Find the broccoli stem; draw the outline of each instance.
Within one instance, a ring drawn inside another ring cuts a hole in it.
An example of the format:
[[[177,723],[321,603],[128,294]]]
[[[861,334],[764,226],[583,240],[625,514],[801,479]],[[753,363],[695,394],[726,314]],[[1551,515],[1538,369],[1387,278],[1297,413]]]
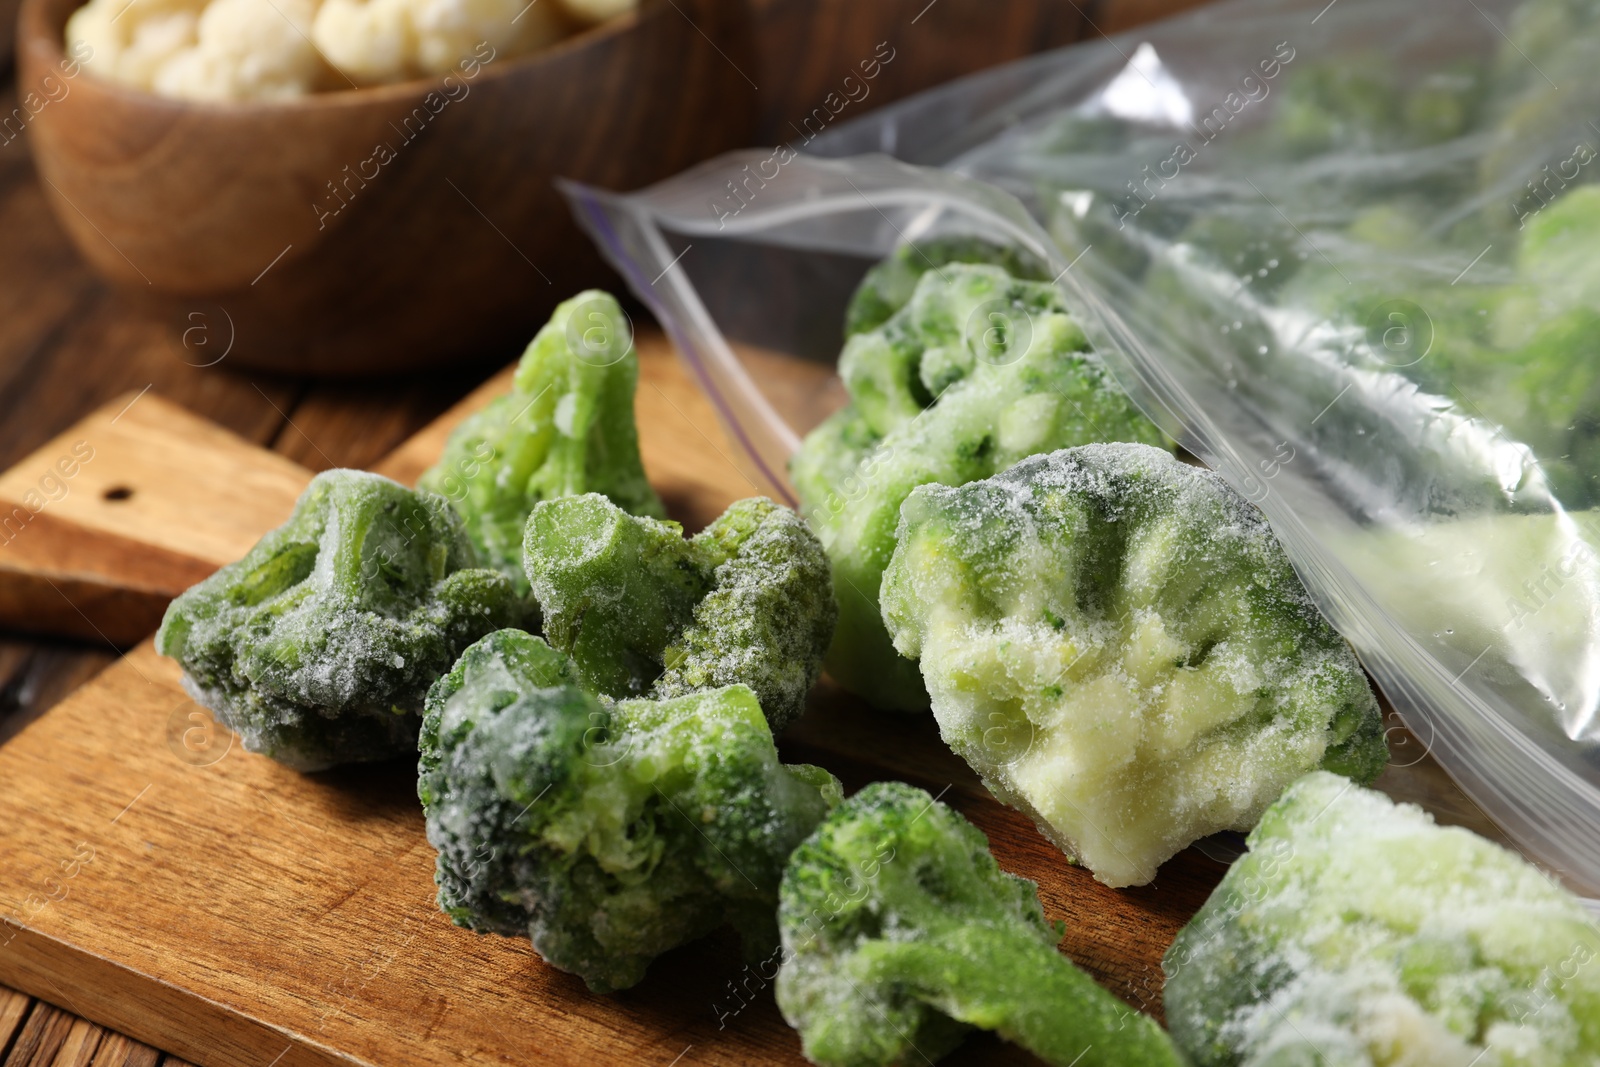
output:
[[[856,964],[862,986],[894,985],[956,1020],[994,1032],[1058,1067],[1180,1067],[1181,1063],[1166,1033],[1152,1020],[1124,1004],[1026,928],[970,922],[948,922],[943,930],[915,941],[878,941],[860,946]]]

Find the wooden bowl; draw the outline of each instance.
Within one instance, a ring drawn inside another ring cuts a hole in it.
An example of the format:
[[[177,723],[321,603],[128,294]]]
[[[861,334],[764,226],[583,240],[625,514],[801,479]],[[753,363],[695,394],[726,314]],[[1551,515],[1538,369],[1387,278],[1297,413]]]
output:
[[[0,76],[9,69],[14,48],[16,24],[18,20],[20,4],[17,0],[0,0]]]
[[[321,94],[288,103],[200,104],[170,100],[63,70],[63,25],[82,0],[24,0],[18,31],[18,94],[47,89],[49,100],[29,122],[38,168],[56,215],[93,268],[120,288],[137,295],[170,323],[180,357],[200,365],[218,360],[298,373],[361,374],[410,368],[510,350],[525,342],[557,301],[609,276],[550,181],[558,175],[621,190],[642,186],[743,142],[754,125],[755,93],[726,55],[741,51],[749,30],[742,0],[662,0],[528,57],[492,59],[471,78],[439,79]]]

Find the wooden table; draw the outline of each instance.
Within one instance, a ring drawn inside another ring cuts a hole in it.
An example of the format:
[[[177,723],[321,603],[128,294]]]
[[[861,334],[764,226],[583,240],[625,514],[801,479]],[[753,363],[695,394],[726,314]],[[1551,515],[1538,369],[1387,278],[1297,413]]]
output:
[[[86,268],[47,209],[23,137],[0,148],[0,469],[7,468],[90,411],[127,390],[152,390],[312,469],[368,465],[398,445],[511,358],[514,352],[486,353],[482,364],[379,382],[319,383],[219,368],[201,369],[184,362],[180,326],[151,320],[110,291]],[[7,1067],[181,1067],[183,1062],[75,1017],[71,1012],[72,990],[62,990],[55,1006],[0,988],[0,1063]],[[114,648],[0,634],[0,743],[117,657]],[[0,95],[0,115],[16,105],[9,84]]]
[[[6,469],[90,411],[129,390],[149,389],[313,470],[369,466],[514,357],[514,351],[486,352],[480,364],[378,381],[327,383],[242,371],[224,365],[203,369],[192,365],[179,338],[186,324],[155,320],[100,283],[75,252],[47,207],[23,137],[0,147],[0,469]],[[0,987],[0,1067],[185,1067],[182,1061],[78,1018],[72,1011],[72,990],[63,989],[53,1005]],[[115,648],[0,633],[0,744],[114,659]],[[1195,0],[1107,0],[1069,4],[1087,34],[1115,30],[1185,7]],[[0,58],[0,114],[9,114],[16,103],[5,56]]]

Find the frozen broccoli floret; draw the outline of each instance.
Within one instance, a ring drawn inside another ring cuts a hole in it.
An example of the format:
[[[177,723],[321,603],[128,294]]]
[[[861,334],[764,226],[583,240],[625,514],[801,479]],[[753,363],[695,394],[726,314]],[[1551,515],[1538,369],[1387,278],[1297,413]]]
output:
[[[827,558],[818,540],[796,513],[762,497],[738,501],[701,533],[685,540],[679,524],[632,516],[597,494],[539,503],[527,522],[525,563],[551,644],[574,658],[580,682],[591,691],[617,698],[638,695],[674,697],[740,683],[751,687],[776,733],[803,712],[806,695],[819,674],[837,615]]]
[[[1387,761],[1378,706],[1352,651],[1314,607],[1264,518],[1216,474],[1183,464],[1162,450],[1137,444],[1103,444],[1034,457],[993,478],[957,488],[929,484],[912,493],[903,506],[898,547],[883,580],[884,618],[901,653],[919,659],[944,739],[978,771],[994,794],[1030,814],[1047,836],[1109,886],[1149,883],[1159,864],[1196,839],[1224,829],[1247,830],[1289,782],[1320,766],[1369,782]]]
[[[646,478],[640,457],[633,405],[639,367],[630,329],[614,297],[591,289],[561,304],[524,352],[509,395],[499,398],[463,422],[451,436],[438,463],[421,476],[418,486],[445,495],[462,517],[483,562],[507,575],[521,592],[527,592],[521,557],[523,528],[534,505],[544,499],[599,491],[631,513],[663,518],[665,510]]]
[[[508,578],[478,566],[470,539],[444,499],[365,472],[335,469],[314,477],[287,523],[265,536],[244,558],[223,568],[172,601],[156,638],[157,650],[182,664],[186,690],[242,737],[246,747],[308,772],[347,762],[377,760],[414,752],[427,689],[473,640],[522,618],[522,604]]]
[[[1051,275],[1045,263],[1023,249],[971,236],[947,236],[924,239],[902,245],[885,259],[868,270],[854,293],[846,315],[845,334],[847,338],[879,327],[908,302],[923,274],[951,263],[989,264],[1001,267],[1017,278],[1048,281]]]
[[[1463,829],[1438,827],[1427,813],[1324,772],[1297,781],[1250,834],[1250,851],[1239,860],[1166,954],[1165,1008],[1174,1039],[1197,1067],[1388,1067],[1589,1067],[1600,1059],[1600,928],[1575,898],[1517,856]]]
[[[1055,949],[1063,928],[1044,919],[1035,883],[999,870],[981,830],[921,790],[898,783],[876,783],[841,804],[793,854],[783,875],[778,915],[784,950],[775,990],[784,1017],[800,1032],[806,1057],[825,1067],[859,1067],[933,1061],[953,1049],[971,1028],[993,1030],[1058,1067],[1179,1067],[1170,1041],[1154,1021],[1128,1008]]]
[[[776,944],[775,903],[784,861],[840,797],[837,781],[817,767],[781,764],[760,707],[748,687],[732,686],[667,700],[625,700],[607,706],[572,683],[575,667],[537,637],[504,629],[471,646],[430,692],[420,746],[419,785],[428,839],[438,851],[439,906],[458,924],[482,932],[527,936],[547,963],[581,976],[594,991],[608,992],[637,984],[656,955],[731,923],[754,951],[769,951]]]
[[[957,485],[994,474],[1028,455],[1092,441],[1124,440],[1160,443],[1164,436],[1124,395],[1050,285],[1018,281],[996,267],[952,264],[923,276],[912,300],[881,329],[851,339],[840,370],[853,392],[853,404],[811,433],[790,466],[805,513],[828,550],[840,607],[839,623],[826,662],[833,679],[881,707],[911,710],[927,707],[927,694],[916,666],[897,655],[881,620],[878,597],[882,573],[893,551],[900,504],[914,487],[932,482]]]

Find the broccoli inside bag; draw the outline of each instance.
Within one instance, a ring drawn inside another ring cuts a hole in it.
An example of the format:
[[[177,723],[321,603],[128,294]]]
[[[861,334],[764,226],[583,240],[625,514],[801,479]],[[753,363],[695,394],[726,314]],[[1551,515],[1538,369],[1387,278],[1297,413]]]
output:
[[[801,440],[846,398],[835,371],[849,297],[867,269],[897,249],[968,237],[1009,245],[1047,267],[1095,348],[1147,416],[1264,510],[1307,586],[1428,750],[1521,849],[1593,896],[1600,887],[1600,577],[1600,83],[1600,1],[1543,0],[1393,5],[1380,0],[1241,0],[964,79],[788,147],[737,152],[634,195],[569,188],[576,214],[666,327],[716,406],[756,486],[793,501],[784,465]]]

